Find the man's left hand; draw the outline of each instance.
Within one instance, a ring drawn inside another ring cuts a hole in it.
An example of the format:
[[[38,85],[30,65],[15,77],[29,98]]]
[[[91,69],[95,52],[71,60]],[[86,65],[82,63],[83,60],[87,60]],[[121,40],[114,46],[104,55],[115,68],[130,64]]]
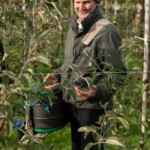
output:
[[[97,89],[96,85],[93,85],[88,91],[84,91],[76,86],[74,86],[75,91],[78,96],[84,100],[87,100],[95,96],[96,94]]]

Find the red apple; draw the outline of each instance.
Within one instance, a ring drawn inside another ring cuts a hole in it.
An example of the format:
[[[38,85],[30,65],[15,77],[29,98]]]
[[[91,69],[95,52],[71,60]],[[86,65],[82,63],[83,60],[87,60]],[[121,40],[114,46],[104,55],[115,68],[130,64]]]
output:
[[[35,10],[33,13],[33,15],[37,15],[38,14]]]

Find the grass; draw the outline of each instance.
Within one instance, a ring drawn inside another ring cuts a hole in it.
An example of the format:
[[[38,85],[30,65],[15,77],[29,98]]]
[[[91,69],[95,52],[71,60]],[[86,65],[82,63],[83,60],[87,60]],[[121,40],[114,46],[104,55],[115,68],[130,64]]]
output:
[[[43,140],[43,141],[46,145],[50,144],[54,146],[53,147],[51,150],[71,150],[71,142],[70,131],[70,127],[68,124],[66,127],[61,130],[48,134]],[[107,145],[105,146],[105,150],[139,150],[140,133],[134,126],[132,126],[128,135],[123,135],[123,141],[125,141],[125,144],[126,148],[122,148],[118,146],[112,145]],[[143,150],[150,150],[150,142],[148,142],[145,145],[145,149]],[[40,150],[42,149],[37,149]]]
[[[15,131],[13,131],[12,135],[5,138],[6,145],[5,146],[0,143],[0,149],[7,150],[39,150],[71,150],[71,146],[70,129],[69,124],[62,129],[54,132],[52,132],[50,133],[43,138],[40,138],[40,140],[38,140],[38,142],[27,145],[19,144],[18,139],[18,133]],[[1,142],[1,138],[0,140]]]
[[[41,142],[43,143],[33,143],[30,145],[20,146],[20,144],[18,142],[18,136],[17,132],[13,131],[13,135],[10,136],[5,139],[6,143],[5,149],[2,145],[0,145],[0,149],[7,150],[45,150],[71,150],[71,141],[70,130],[70,126],[68,123],[63,129],[50,133],[46,136],[43,138],[41,138]],[[105,150],[139,150],[139,140],[140,136],[139,131],[137,131],[135,127],[132,127],[130,133],[131,134],[125,135],[127,136],[123,135],[123,141],[125,141],[126,148],[122,148],[117,146],[111,145],[105,145]],[[150,142],[147,142],[145,146],[144,150],[150,150]]]
[[[66,127],[65,125],[65,128],[62,129],[51,133],[46,136],[43,140],[43,141],[46,145],[52,143],[50,144],[54,146],[53,147],[52,150],[71,150],[71,141],[70,128],[69,123]]]

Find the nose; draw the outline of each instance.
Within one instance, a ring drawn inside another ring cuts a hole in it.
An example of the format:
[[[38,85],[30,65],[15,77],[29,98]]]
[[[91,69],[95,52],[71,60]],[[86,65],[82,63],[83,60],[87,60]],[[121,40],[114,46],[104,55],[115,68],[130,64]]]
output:
[[[84,3],[80,3],[79,5],[79,9],[82,10],[84,7]]]

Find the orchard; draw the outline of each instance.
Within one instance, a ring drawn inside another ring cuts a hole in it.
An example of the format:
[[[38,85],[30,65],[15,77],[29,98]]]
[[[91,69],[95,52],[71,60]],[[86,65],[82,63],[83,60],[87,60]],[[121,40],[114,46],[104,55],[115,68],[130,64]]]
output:
[[[66,38],[68,28],[66,24],[68,18],[73,14],[72,1],[58,0],[0,0],[0,41],[2,41],[5,52],[3,57],[1,56],[0,65],[7,64],[7,68],[0,71],[0,77],[2,81],[0,83],[0,149],[8,149],[13,150],[18,149],[49,150],[47,149],[60,150],[71,150],[70,124],[68,124],[60,130],[48,133],[43,137],[36,137],[33,133],[28,130],[21,130],[24,136],[20,142],[19,131],[14,130],[13,117],[26,122],[29,116],[27,114],[28,96],[31,91],[31,87],[36,83],[43,83],[43,80],[46,75],[62,65]],[[95,144],[104,143],[106,150],[150,150],[150,100],[149,77],[149,44],[150,38],[149,33],[150,15],[150,4],[149,0],[121,0],[102,0],[101,7],[104,15],[112,21],[119,31],[122,37],[122,47],[121,45],[123,61],[127,67],[127,76],[126,76],[123,87],[116,87],[117,91],[113,99],[114,103],[114,109],[110,111],[106,111],[106,115],[99,118],[99,128],[92,126],[80,128],[80,131],[85,133],[85,137],[91,131],[95,137]],[[48,96],[52,99],[54,95],[49,91]],[[89,150],[92,145],[87,145],[86,150]],[[114,76],[112,72],[109,72],[110,76]],[[72,90],[69,92],[74,96]],[[62,87],[67,85],[67,81]],[[101,129],[103,129],[103,134],[101,133]]]

